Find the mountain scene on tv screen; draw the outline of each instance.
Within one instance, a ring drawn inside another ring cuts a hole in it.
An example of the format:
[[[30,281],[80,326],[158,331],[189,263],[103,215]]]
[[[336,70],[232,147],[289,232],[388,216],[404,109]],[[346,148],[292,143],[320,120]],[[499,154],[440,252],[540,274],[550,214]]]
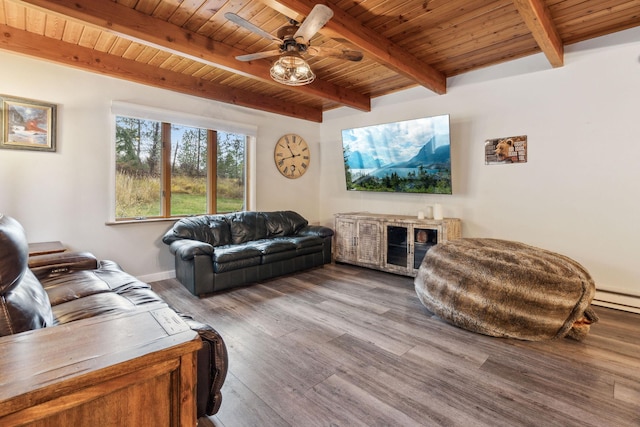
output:
[[[400,192],[451,194],[451,167],[449,121],[449,115],[440,116],[345,130],[342,131],[343,151],[347,189],[361,191]]]

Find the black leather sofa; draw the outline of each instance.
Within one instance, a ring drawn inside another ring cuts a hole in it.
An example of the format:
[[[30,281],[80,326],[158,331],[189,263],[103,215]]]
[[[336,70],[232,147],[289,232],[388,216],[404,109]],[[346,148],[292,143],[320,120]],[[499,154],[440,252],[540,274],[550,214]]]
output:
[[[228,214],[204,215],[184,218],[176,222],[163,236],[163,242],[170,246],[170,251],[175,257],[176,278],[192,293],[198,296],[322,265],[331,262],[331,249],[333,230],[322,226],[310,226],[305,218],[293,211],[259,212],[246,211]]]
[[[151,289],[149,285],[138,280],[124,271],[113,261],[98,261],[92,254],[85,252],[66,252],[29,258],[27,241],[23,227],[14,219],[0,214],[0,337],[63,324],[102,315],[132,312],[141,306],[156,308],[168,307],[165,301]],[[220,390],[226,377],[228,366],[227,350],[223,339],[211,326],[197,322],[187,315],[179,315],[193,330],[198,332],[203,344],[197,355],[197,416],[212,415],[218,411],[221,401]]]

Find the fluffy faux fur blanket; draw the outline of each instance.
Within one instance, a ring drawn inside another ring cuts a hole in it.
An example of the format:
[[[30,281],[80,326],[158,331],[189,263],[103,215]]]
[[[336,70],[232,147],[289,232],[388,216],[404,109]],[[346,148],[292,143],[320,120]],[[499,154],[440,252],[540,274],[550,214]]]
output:
[[[590,324],[598,320],[590,305],[595,293],[595,284],[587,271],[577,262],[565,256],[517,242],[493,239],[472,239],[468,238],[443,242],[430,249],[422,263],[415,281],[417,295],[425,307],[440,317],[462,328],[487,335],[537,341],[567,336],[581,341],[589,332]]]

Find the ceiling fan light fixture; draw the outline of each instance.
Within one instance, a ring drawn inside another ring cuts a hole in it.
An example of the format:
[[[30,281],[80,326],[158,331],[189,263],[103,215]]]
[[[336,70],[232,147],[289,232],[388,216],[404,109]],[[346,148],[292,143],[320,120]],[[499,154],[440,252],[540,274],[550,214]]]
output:
[[[306,61],[296,52],[287,52],[280,57],[272,66],[270,72],[272,79],[282,84],[292,86],[300,86],[308,84],[314,81],[315,75]]]

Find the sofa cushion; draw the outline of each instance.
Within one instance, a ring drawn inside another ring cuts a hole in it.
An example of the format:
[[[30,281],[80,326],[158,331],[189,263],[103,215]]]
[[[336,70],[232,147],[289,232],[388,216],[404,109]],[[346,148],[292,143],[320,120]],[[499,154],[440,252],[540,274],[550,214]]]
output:
[[[257,249],[264,255],[279,253],[295,250],[298,246],[293,242],[291,240],[278,238],[271,238],[269,239],[264,239],[252,242],[247,244],[251,247]]]
[[[26,270],[20,281],[8,291],[3,293],[0,297],[0,336],[4,336],[46,327],[54,324],[53,316],[48,297],[42,286],[30,270]]]
[[[231,243],[231,230],[225,216],[223,215],[201,215],[181,219],[175,223],[173,227],[163,236],[163,242],[169,244],[180,239],[190,239],[208,243],[213,246],[221,246]]]
[[[324,226],[316,225],[308,225],[297,231],[296,235],[303,235],[323,237],[330,237],[334,235],[333,229]]]
[[[2,294],[10,289],[17,283],[18,283],[26,271],[28,266],[28,245],[25,233],[20,223],[10,217],[0,214],[0,294]]]
[[[257,256],[258,257],[247,258],[230,261],[222,263],[216,262],[213,263],[213,269],[215,273],[223,273],[231,271],[238,270],[259,265],[261,261],[261,257]]]
[[[294,250],[289,251],[272,253],[263,255],[261,259],[261,264],[265,265],[279,261],[288,260],[295,258],[298,255],[295,248]]]
[[[24,230],[20,224],[12,218],[0,214],[0,336],[9,335],[48,326],[53,323],[53,317],[48,296],[40,283],[27,266],[28,258],[28,245]]]
[[[261,214],[265,217],[267,230],[269,236],[288,236],[297,233],[299,230],[308,225],[308,221],[298,213],[293,211],[278,211],[276,212],[264,212]]]
[[[112,292],[105,292],[86,296],[78,299],[74,299],[57,305],[53,307],[53,311],[55,319],[55,324],[64,324],[75,321],[107,314],[116,314],[129,312],[136,309],[136,305],[131,301]]]
[[[94,273],[98,279],[108,284],[109,288],[119,295],[131,295],[132,293],[139,292],[142,294],[147,294],[144,291],[152,289],[149,284],[140,281],[133,276],[123,270],[116,262],[108,260],[101,260],[99,267]],[[156,295],[156,302],[160,302],[164,301],[160,297]]]
[[[259,265],[261,260],[261,253],[260,249],[253,247],[253,242],[237,245],[229,245],[222,247],[217,247],[214,252],[213,257],[213,269],[215,273],[221,273],[253,266]]]
[[[213,261],[217,263],[222,263],[258,257],[260,257],[262,253],[259,248],[255,248],[249,244],[245,245],[229,245],[221,247],[217,247],[213,255]]]
[[[42,279],[42,283],[49,297],[51,304],[54,308],[54,316],[56,312],[55,306],[71,301],[102,293],[113,293],[128,300],[135,305],[141,305],[151,303],[162,303],[163,301],[151,288],[148,284],[140,281],[131,275],[123,271],[119,265],[112,261],[102,260],[97,269],[76,271],[71,274],[65,274],[53,275]]]
[[[316,236],[290,236],[290,237],[282,238],[296,245],[296,249],[318,246],[323,246],[323,238]]]
[[[321,253],[323,249],[323,246],[319,245],[315,245],[317,246],[313,246],[301,247],[296,250],[296,256],[306,255],[308,254],[317,253]]]
[[[265,239],[249,243],[253,247],[258,249],[262,252],[261,264],[267,264],[292,258],[296,256],[297,245],[288,239],[286,238],[274,237],[276,238]]]
[[[247,211],[228,214],[226,217],[229,223],[231,232],[231,242],[234,244],[238,244],[261,239],[268,237],[265,217],[260,213]]]
[[[82,298],[99,293],[111,292],[111,290],[108,284],[104,281],[98,279],[92,270],[87,270],[83,271],[78,271],[71,274],[62,274],[43,279],[43,284],[45,287],[52,306],[55,306],[73,300]]]

